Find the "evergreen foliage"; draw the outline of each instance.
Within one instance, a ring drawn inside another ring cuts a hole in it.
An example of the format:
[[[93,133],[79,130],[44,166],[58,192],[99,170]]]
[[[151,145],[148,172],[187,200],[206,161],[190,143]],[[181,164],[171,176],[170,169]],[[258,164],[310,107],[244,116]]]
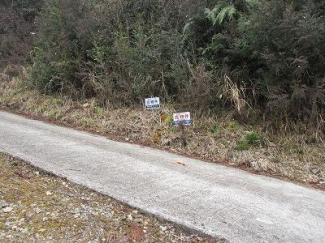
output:
[[[143,0],[139,1],[123,0],[46,0],[36,21],[37,39],[31,59],[31,67],[28,84],[46,93],[62,92],[77,97],[96,97],[104,105],[128,105],[140,103],[144,97],[159,96],[165,101],[181,103],[184,107],[195,106],[203,110],[212,110],[233,106],[237,118],[247,121],[251,110],[260,111],[264,118],[276,125],[286,123],[292,125],[301,122],[324,133],[325,90],[325,3],[320,0],[260,0],[184,0]],[[24,6],[24,0],[16,1],[16,7]]]

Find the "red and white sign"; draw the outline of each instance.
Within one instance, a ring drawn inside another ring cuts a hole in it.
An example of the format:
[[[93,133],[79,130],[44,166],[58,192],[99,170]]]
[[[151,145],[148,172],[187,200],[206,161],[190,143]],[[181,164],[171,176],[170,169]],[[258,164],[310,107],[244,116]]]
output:
[[[174,113],[173,116],[173,123],[176,127],[177,126],[181,123],[183,123],[185,125],[191,125],[191,119],[190,112],[183,112],[179,113]]]

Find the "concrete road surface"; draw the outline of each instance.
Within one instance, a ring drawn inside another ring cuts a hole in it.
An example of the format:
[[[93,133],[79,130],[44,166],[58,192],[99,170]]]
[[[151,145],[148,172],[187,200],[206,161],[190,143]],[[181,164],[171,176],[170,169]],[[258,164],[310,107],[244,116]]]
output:
[[[236,169],[192,159],[161,151],[130,144],[111,141],[103,137],[40,122],[4,112],[0,112],[0,151],[11,154],[27,161],[36,166],[103,193],[144,211],[148,212],[198,231],[217,237],[222,237],[232,242],[325,242],[325,192],[297,185],[276,179],[252,174]],[[186,166],[176,163],[180,158]]]

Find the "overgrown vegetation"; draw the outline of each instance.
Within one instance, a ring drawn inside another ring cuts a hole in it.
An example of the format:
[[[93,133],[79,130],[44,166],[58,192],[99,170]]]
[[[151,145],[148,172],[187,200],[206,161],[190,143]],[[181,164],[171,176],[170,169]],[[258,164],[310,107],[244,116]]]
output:
[[[34,33],[36,29],[35,23],[35,19],[37,14],[40,10],[42,5],[42,0],[2,0],[0,3],[0,72],[8,65],[21,65],[25,63],[29,58],[29,52],[32,50],[33,46]]]
[[[150,96],[160,96],[163,101],[176,104],[189,109],[195,107],[197,112],[213,112],[232,107],[234,119],[248,124],[263,118],[266,129],[292,131],[310,134],[310,142],[324,138],[325,90],[325,2],[320,0],[269,0],[185,0],[143,0],[139,1],[123,0],[46,0],[36,20],[37,33],[27,78],[23,85],[35,88],[47,94],[60,93],[67,94],[76,99],[95,98],[98,104],[105,107],[131,106],[142,103],[143,98]],[[20,0],[21,2],[38,9],[34,1]],[[1,41],[2,47],[7,42]]]
[[[262,145],[262,138],[261,140],[260,135],[255,132],[252,132],[248,133],[240,140],[235,148],[237,150],[244,151],[242,150],[247,150],[251,147],[255,147],[261,145]]]
[[[113,109],[99,106],[94,98],[82,101],[75,101],[68,96],[57,96],[41,94],[37,91],[26,91],[17,86],[17,82],[10,82],[0,86],[0,109],[6,109],[40,119],[102,135],[114,140],[130,142],[171,151],[192,157],[241,168],[257,173],[283,177],[302,182],[312,184],[320,188],[325,188],[325,156],[323,143],[309,143],[307,134],[274,134],[267,131],[265,133],[261,124],[245,125],[231,119],[229,112],[219,113],[208,118],[195,114],[191,117],[195,121],[192,126],[181,129],[171,126],[170,116],[176,109],[172,106],[165,106],[163,111],[143,111],[143,107]]]

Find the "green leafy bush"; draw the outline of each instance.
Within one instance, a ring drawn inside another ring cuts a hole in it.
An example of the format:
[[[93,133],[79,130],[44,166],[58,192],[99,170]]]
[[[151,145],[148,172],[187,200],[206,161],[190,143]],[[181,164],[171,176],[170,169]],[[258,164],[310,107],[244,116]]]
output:
[[[260,135],[255,132],[251,132],[247,134],[246,133],[245,137],[238,142],[236,147],[235,149],[240,151],[247,150],[252,147],[260,146],[262,144],[262,140],[260,136]]]
[[[62,92],[77,97],[95,97],[103,105],[132,105],[141,103],[144,97],[159,96],[165,101],[181,103],[183,107],[193,106],[200,112],[233,107],[234,118],[249,122],[250,109],[258,111],[269,125],[278,127],[285,122],[286,129],[293,129],[298,122],[306,125],[317,135],[324,134],[325,72],[325,39],[324,2],[315,0],[284,1],[276,0],[265,1],[245,0],[210,0],[206,1],[194,0],[144,0],[138,1],[124,0],[120,1],[108,0],[101,1],[69,0],[54,0],[47,1],[37,21],[38,32],[36,46],[32,54],[33,65],[29,74],[29,84],[46,93]],[[11,49],[7,42],[3,42],[6,49]]]
[[[209,128],[209,131],[212,135],[216,135],[217,134],[219,129],[217,125],[213,125]]]
[[[221,71],[235,84],[239,90],[243,90],[241,97],[248,106],[264,110],[264,116],[276,124],[286,123],[287,128],[293,128],[298,121],[310,125],[310,129],[316,128],[317,132],[324,132],[325,127],[324,122],[325,82],[325,69],[323,68],[325,59],[325,28],[324,3],[317,1],[302,1],[296,2],[275,0],[273,1],[221,1],[213,8],[205,12],[207,18],[211,24],[210,29],[197,18],[196,24],[191,22],[193,26],[201,22],[203,29],[208,30],[210,40],[195,43],[202,43],[199,49],[204,59],[208,60],[216,76]],[[239,102],[233,102],[236,106]]]

